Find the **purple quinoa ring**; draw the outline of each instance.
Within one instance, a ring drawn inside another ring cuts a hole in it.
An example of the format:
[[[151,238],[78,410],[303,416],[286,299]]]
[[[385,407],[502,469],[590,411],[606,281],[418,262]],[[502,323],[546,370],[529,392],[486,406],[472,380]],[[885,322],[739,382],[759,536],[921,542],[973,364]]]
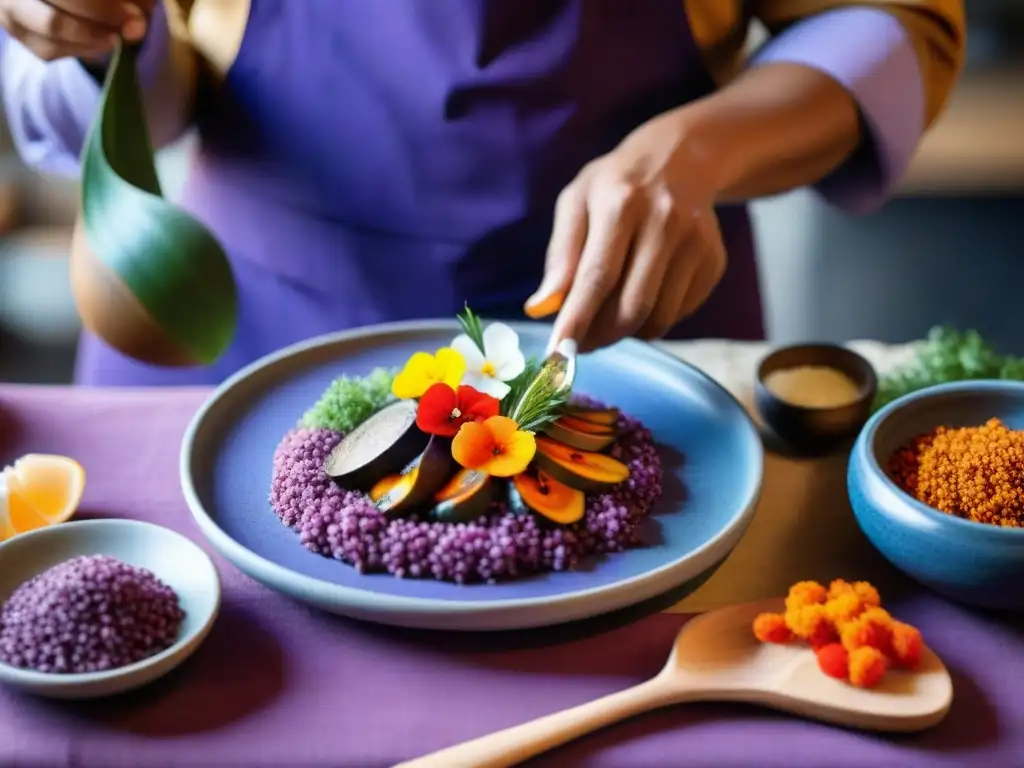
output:
[[[373,624],[449,632],[514,631],[592,619],[653,604],[654,598],[685,595],[697,589],[724,563],[753,520],[762,482],[764,448],[755,424],[735,397],[703,372],[649,344],[630,339],[588,355],[575,387],[583,406],[606,413],[584,419],[601,426],[613,406],[627,435],[615,430],[620,458],[635,469],[637,456],[651,456],[650,471],[625,479],[629,469],[592,457],[576,458],[548,442],[532,466],[552,479],[584,492],[583,500],[554,486],[559,496],[544,506],[538,476],[484,488],[457,468],[444,487],[428,498],[444,467],[439,467],[416,488],[415,478],[395,479],[399,457],[381,441],[339,438],[394,401],[393,381],[384,377],[364,384],[367,372],[396,370],[418,352],[444,349],[464,329],[458,320],[421,320],[334,332],[274,353],[224,382],[196,413],[183,436],[179,462],[182,490],[196,525],[215,550],[255,581],[311,608]],[[376,462],[374,496],[381,499],[384,515],[376,515],[360,494],[369,478],[347,487],[346,475],[363,466],[354,455],[358,450],[365,463]],[[542,324],[514,323],[524,354],[545,348],[551,331]],[[606,457],[616,446],[568,433],[552,441]],[[587,490],[630,492],[609,496],[606,514],[587,515]],[[516,519],[504,519],[498,507],[486,508],[503,489]],[[389,422],[388,440],[408,427],[407,418]],[[335,445],[326,467],[319,465],[331,445]],[[598,537],[604,521],[612,538]]]
[[[572,570],[586,555],[614,553],[640,545],[638,529],[662,493],[662,464],[650,431],[638,422],[623,415],[619,420],[620,436],[609,454],[630,466],[630,478],[604,494],[587,494],[585,518],[567,527],[543,526],[534,515],[511,512],[500,502],[487,515],[468,523],[423,521],[413,518],[388,520],[364,493],[339,488],[323,471],[324,460],[343,437],[341,433],[326,429],[293,429],[284,436],[274,453],[270,503],[280,522],[297,533],[302,544],[313,553],[347,563],[362,573],[385,572],[400,578],[420,578],[462,583],[509,581],[540,572]]]

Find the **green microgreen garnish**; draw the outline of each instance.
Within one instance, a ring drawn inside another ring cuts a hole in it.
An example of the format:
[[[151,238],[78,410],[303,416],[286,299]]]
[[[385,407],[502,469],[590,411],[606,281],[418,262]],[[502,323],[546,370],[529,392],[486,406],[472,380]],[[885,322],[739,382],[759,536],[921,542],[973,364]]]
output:
[[[310,429],[328,429],[343,433],[349,432],[393,400],[391,386],[396,372],[378,367],[365,377],[341,376],[333,381],[318,400],[303,416],[300,426]]]

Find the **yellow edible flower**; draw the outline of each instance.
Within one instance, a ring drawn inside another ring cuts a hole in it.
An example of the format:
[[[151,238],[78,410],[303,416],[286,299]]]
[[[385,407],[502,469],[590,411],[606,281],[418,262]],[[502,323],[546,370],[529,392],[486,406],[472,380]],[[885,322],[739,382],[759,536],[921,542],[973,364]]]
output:
[[[392,394],[401,399],[415,399],[423,395],[433,384],[442,383],[456,389],[466,371],[466,362],[460,353],[449,347],[444,347],[437,350],[435,356],[421,351],[412,355],[401,372],[395,378],[392,385]]]

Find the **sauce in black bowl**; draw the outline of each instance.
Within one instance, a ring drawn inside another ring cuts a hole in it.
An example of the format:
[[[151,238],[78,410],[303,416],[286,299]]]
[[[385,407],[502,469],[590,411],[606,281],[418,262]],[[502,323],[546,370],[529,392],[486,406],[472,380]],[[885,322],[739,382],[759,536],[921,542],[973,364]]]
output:
[[[870,363],[858,354],[842,346],[827,344],[804,344],[780,348],[767,355],[758,366],[755,394],[757,408],[766,425],[791,449],[801,454],[822,454],[834,451],[854,438],[868,419],[877,388],[876,374]],[[792,372],[795,377],[804,376],[809,387],[820,386],[836,387],[834,393],[811,389],[803,393],[790,380],[786,397],[779,395],[778,374],[784,371]],[[850,384],[843,390],[842,381]]]

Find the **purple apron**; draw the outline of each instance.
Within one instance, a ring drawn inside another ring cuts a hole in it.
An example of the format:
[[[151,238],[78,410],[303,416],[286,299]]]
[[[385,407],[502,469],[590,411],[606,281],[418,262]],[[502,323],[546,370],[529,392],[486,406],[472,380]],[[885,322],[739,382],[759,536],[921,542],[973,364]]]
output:
[[[653,116],[705,95],[714,88],[690,33],[681,0],[386,0],[254,0],[243,45],[222,89],[200,97],[198,127],[201,138],[182,203],[218,234],[231,259],[240,291],[239,329],[235,343],[222,359],[208,369],[159,369],[129,361],[86,333],[81,343],[77,377],[84,384],[125,385],[214,384],[253,360],[287,345],[326,332],[387,321],[452,316],[467,302],[486,318],[523,319],[522,304],[540,283],[555,198],[586,162],[613,149],[629,132]],[[675,337],[761,338],[763,334],[752,235],[746,209],[737,206],[719,211],[731,261],[725,278],[705,307],[671,334]]]

